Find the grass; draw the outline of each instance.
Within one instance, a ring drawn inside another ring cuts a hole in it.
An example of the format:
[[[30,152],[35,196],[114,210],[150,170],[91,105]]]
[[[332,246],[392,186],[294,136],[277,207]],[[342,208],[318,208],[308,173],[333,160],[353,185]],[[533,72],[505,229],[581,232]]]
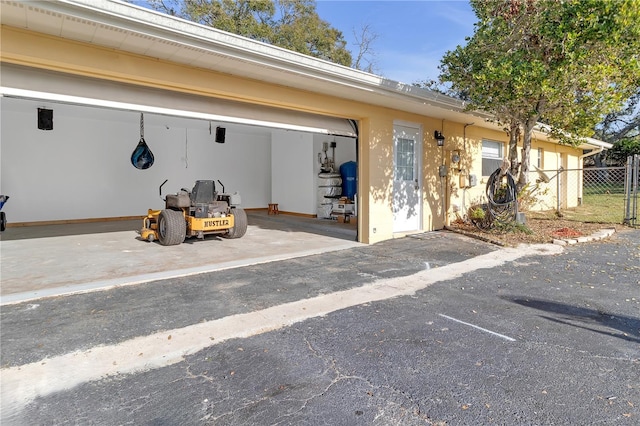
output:
[[[596,195],[615,194],[619,194],[624,195],[625,191],[624,184],[606,184],[608,185],[601,184],[597,184],[587,185],[585,184],[583,188],[583,195]]]
[[[623,193],[597,194],[585,194],[583,200],[583,205],[577,207],[561,210],[561,214],[564,219],[583,222],[608,223],[622,224],[625,213],[625,201]],[[557,216],[555,210],[543,212],[528,212],[532,217],[541,218],[548,218]]]

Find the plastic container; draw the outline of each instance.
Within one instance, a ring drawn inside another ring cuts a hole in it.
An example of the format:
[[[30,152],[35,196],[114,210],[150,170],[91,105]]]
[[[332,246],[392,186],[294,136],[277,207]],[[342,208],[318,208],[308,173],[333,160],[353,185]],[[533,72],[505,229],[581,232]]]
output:
[[[318,205],[317,212],[317,218],[320,219],[326,219],[331,217],[332,210],[332,206],[334,206],[330,203],[328,204],[322,204]]]
[[[340,173],[320,173],[318,176],[317,201],[317,218],[322,219],[331,218],[331,214],[333,203],[342,193],[342,179]]]
[[[341,187],[342,183],[341,174],[337,173],[319,173],[318,176],[318,184],[320,187],[335,186]]]
[[[350,199],[353,199],[357,191],[357,163],[353,161],[348,162],[344,163],[340,166],[340,172],[342,180],[342,194]]]
[[[339,198],[342,194],[342,190],[341,186],[334,186],[332,187],[318,187],[317,192],[317,198],[319,204],[332,203],[334,198]]]

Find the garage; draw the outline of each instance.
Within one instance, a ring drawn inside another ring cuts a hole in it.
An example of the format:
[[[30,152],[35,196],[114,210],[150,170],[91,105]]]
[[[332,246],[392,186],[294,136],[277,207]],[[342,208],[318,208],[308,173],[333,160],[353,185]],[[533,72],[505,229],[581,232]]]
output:
[[[505,135],[482,114],[471,117],[463,103],[450,97],[152,11],[125,2],[106,0],[70,0],[62,2],[2,2],[2,86],[2,171],[0,191],[12,198],[4,208],[13,225],[125,219],[144,216],[148,209],[162,207],[157,188],[166,180],[165,194],[192,187],[197,179],[221,180],[226,192],[241,194],[243,208],[263,210],[274,203],[285,216],[312,218],[333,214],[333,203],[322,203],[335,195],[335,182],[333,176],[318,177],[323,170],[337,172],[342,164],[355,163],[352,184],[354,203],[337,209],[356,213],[357,241],[369,244],[412,233],[441,229],[450,218],[451,204],[443,188],[460,181],[458,174],[472,172],[481,161],[476,152],[482,139],[501,140]],[[142,138],[153,154],[153,166],[139,170],[132,166],[131,156]],[[468,151],[466,167],[441,173],[453,151]]]
[[[164,181],[163,193],[174,193],[183,188],[192,188],[195,181],[211,179],[219,182],[217,190],[241,194],[242,207],[249,210],[264,209],[271,203],[277,203],[280,213],[331,219],[330,212],[318,215],[323,196],[318,189],[326,184],[322,172],[338,172],[342,164],[356,162],[357,124],[351,120],[245,104],[225,100],[123,84],[10,65],[3,65],[2,128],[2,187],[12,197],[9,212],[11,222],[25,225],[109,219],[131,219],[145,214],[148,208],[162,208],[158,188]],[[141,170],[134,167],[131,161],[132,154],[142,139],[153,154],[153,166]],[[325,193],[338,201],[341,193],[339,189]],[[356,191],[351,186],[350,197]]]

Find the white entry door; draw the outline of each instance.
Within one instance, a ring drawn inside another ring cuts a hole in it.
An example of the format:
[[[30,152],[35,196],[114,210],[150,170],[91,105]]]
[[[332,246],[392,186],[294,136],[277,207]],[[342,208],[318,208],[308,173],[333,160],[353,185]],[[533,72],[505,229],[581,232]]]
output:
[[[421,168],[422,137],[420,128],[401,125],[394,125],[394,166],[393,199],[394,232],[416,231],[421,230],[422,206],[422,193],[420,172]]]

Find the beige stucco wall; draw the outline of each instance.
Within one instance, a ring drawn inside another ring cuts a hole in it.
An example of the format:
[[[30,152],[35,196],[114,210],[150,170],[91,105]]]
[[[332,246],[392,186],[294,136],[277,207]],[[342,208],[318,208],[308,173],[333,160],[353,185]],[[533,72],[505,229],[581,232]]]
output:
[[[505,155],[508,149],[508,139],[506,133],[471,125],[466,128],[466,139],[461,135],[465,134],[463,125],[461,131],[456,123],[451,123],[453,135],[460,135],[445,144],[445,160],[449,167],[448,180],[449,201],[448,220],[452,221],[464,217],[469,206],[486,201],[485,190],[488,176],[481,176],[482,164],[481,146],[483,139],[503,142]],[[525,206],[530,210],[551,210],[557,207],[559,190],[560,202],[564,208],[577,206],[582,193],[582,179],[577,170],[582,166],[580,156],[582,151],[573,147],[561,145],[549,140],[546,135],[535,133],[531,149],[531,164],[535,165],[537,161],[538,148],[542,148],[542,168],[551,180],[547,183],[540,180],[540,176],[532,166],[529,175],[530,184],[528,190],[533,191],[533,201]],[[476,174],[479,184],[474,187],[464,187],[459,177]],[[461,160],[458,167],[451,166],[451,155],[454,150],[460,151]],[[557,175],[557,169],[561,166],[571,172],[560,174],[560,183]]]
[[[412,123],[422,128],[423,135],[422,178],[423,195],[422,224],[424,231],[440,229],[456,215],[455,206],[463,210],[471,201],[483,195],[485,182],[481,178],[481,140],[489,139],[507,142],[505,133],[475,125],[467,126],[465,139],[465,123],[455,123],[330,96],[290,88],[159,60],[148,57],[3,26],[2,31],[2,61],[10,63],[102,79],[218,98],[358,120],[360,126],[358,176],[360,192],[358,198],[361,213],[358,223],[360,240],[366,244],[393,238],[392,188],[393,178],[393,122],[398,121]],[[450,167],[451,150],[459,150],[461,154],[460,169],[449,168],[448,176],[443,179],[438,176],[438,166],[444,163]],[[552,159],[556,148],[575,156],[577,151],[545,143],[545,167],[554,167]],[[469,189],[460,188],[460,175],[477,174],[479,184]],[[440,130],[447,137],[444,148],[437,147],[433,135],[435,129]]]

